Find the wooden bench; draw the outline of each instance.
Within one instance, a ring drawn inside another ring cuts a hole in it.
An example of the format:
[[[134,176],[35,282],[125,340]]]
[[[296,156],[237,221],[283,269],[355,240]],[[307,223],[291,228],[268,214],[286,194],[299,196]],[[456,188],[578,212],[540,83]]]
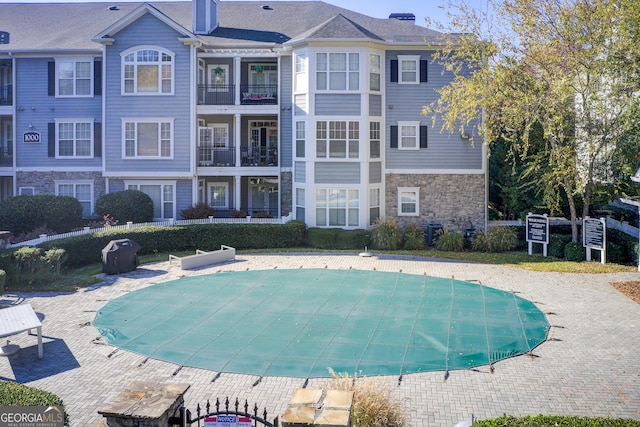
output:
[[[221,245],[221,249],[215,251],[207,252],[197,249],[195,254],[182,257],[171,255],[169,255],[169,262],[171,266],[173,261],[178,259],[181,269],[192,269],[204,266],[230,261],[235,259],[235,248],[223,245]]]

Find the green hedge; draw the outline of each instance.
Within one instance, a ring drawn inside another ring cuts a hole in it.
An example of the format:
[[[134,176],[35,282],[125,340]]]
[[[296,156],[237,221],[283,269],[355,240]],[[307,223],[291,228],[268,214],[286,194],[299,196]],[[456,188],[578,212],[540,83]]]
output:
[[[7,198],[0,203],[0,229],[11,231],[15,236],[33,231],[38,228],[43,228],[59,233],[63,233],[82,227],[82,206],[76,198],[68,196],[58,196],[41,194],[33,196],[18,196]]]
[[[45,250],[56,248],[64,249],[68,257],[65,265],[73,268],[101,262],[102,249],[112,240],[130,239],[141,245],[140,255],[161,252],[193,250],[215,250],[225,245],[240,249],[256,249],[298,247],[304,245],[306,226],[302,221],[292,221],[286,224],[205,224],[159,227],[151,226],[128,229],[110,230],[45,242],[38,246]],[[0,256],[0,267],[2,267],[2,260]]]
[[[515,417],[506,415],[495,419],[485,420],[477,420],[471,425],[474,427],[640,427],[640,421],[629,419],[616,419],[596,417],[590,418],[584,417],[562,416],[548,416],[540,415],[533,417],[529,416],[525,417]]]
[[[154,210],[153,201],[150,196],[139,190],[125,190],[118,192],[105,194],[98,198],[95,208],[96,214],[102,219],[105,215],[109,215],[121,225],[129,221],[136,223],[143,223],[152,221]]]
[[[28,386],[13,382],[2,381],[0,384],[0,406],[64,406],[62,399],[56,395],[50,392],[33,387]],[[65,425],[69,425],[69,417],[65,410]]]
[[[309,246],[320,249],[364,249],[364,247],[369,245],[370,236],[366,230],[359,229],[353,230],[346,230],[339,228],[309,228],[307,231],[307,241]]]

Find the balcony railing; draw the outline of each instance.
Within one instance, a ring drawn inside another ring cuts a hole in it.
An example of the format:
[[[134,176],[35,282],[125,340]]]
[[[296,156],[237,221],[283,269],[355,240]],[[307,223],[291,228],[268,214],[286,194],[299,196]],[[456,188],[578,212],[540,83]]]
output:
[[[198,166],[204,167],[209,166],[222,166],[226,167],[235,166],[235,147],[220,148],[216,147],[199,147],[198,156]]]
[[[255,150],[251,151],[251,152],[243,150],[241,154],[241,166],[278,166],[278,158],[277,153],[275,149],[269,149],[261,148],[263,149]]]
[[[0,147],[0,166],[12,166],[13,164],[13,158],[12,147]]]
[[[241,104],[246,105],[252,105],[256,104],[263,105],[273,105],[277,104],[277,99],[278,89],[277,85],[241,85]]]
[[[198,105],[235,105],[235,85],[198,85]]]
[[[6,84],[4,85],[0,85],[0,105],[12,105],[13,101],[13,91],[12,84]]]
[[[278,89],[277,85],[248,85],[244,84],[240,86],[240,105],[276,105],[278,101]],[[198,105],[235,105],[235,85],[198,85]]]

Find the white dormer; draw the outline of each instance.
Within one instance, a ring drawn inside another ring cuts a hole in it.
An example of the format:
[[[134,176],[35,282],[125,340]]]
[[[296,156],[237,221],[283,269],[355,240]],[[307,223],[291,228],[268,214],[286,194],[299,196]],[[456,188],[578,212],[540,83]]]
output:
[[[217,0],[192,0],[192,11],[193,33],[203,35],[209,34],[218,27],[218,16],[219,4]]]

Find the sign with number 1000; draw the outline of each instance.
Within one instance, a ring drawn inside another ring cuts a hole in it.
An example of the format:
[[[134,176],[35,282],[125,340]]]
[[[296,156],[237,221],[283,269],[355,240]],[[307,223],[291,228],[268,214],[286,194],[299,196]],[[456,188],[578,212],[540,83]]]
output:
[[[231,415],[217,415],[219,416],[208,417],[204,419],[203,427],[252,427],[251,419],[247,417]]]

